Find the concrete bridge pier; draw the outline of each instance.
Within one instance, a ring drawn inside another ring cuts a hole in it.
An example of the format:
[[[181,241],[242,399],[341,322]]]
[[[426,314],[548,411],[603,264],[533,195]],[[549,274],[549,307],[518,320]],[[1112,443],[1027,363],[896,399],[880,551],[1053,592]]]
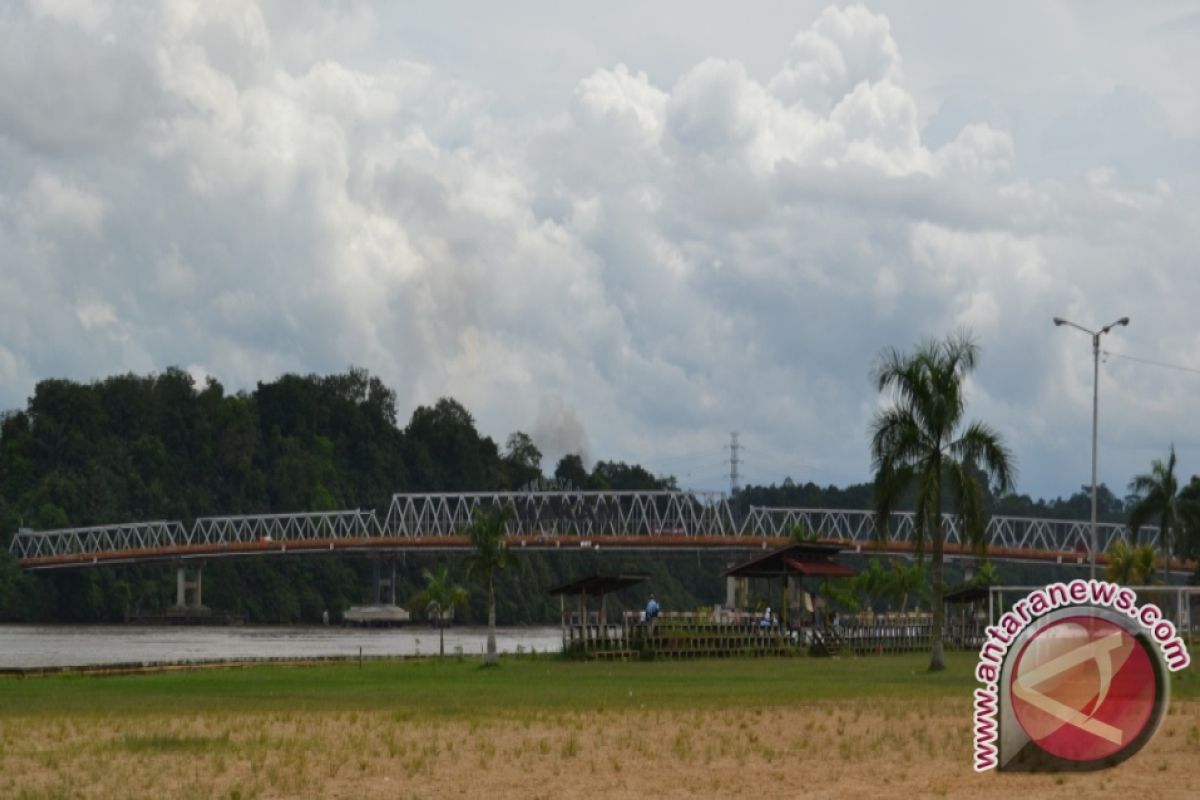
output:
[[[202,601],[202,565],[198,565],[192,569],[180,564],[177,568],[177,601],[175,607],[179,609],[200,609],[204,608]]]
[[[386,569],[384,569],[380,558],[374,558],[373,562],[374,584],[374,605],[379,606],[384,604],[384,589],[387,588],[388,605],[396,606],[396,568],[394,562],[389,562]]]
[[[726,607],[731,609],[740,610],[744,609],[747,603],[748,579],[729,576],[726,579]]]
[[[343,612],[343,624],[368,627],[403,625],[411,619],[408,611],[396,605],[396,565],[394,559],[389,558],[385,564],[383,557],[377,555],[371,558],[372,569],[373,603],[367,606],[352,606]]]

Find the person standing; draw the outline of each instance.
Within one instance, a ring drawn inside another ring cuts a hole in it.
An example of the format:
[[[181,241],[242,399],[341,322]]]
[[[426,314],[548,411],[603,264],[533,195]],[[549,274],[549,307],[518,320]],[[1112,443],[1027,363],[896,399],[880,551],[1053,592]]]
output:
[[[659,604],[653,592],[651,593],[644,612],[646,622],[652,633],[655,626],[655,622],[660,610]]]

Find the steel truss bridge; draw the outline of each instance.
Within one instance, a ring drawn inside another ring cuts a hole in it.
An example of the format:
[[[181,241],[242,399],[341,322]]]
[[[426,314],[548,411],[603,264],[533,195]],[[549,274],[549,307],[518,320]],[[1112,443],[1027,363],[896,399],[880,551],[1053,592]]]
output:
[[[9,549],[24,569],[34,570],[258,555],[345,552],[392,552],[469,549],[466,531],[477,514],[506,509],[509,546],[526,549],[625,550],[675,551],[761,549],[786,543],[798,528],[817,539],[841,543],[856,550],[906,554],[915,548],[913,513],[893,514],[886,537],[876,537],[873,511],[755,507],[738,516],[724,493],[667,492],[532,491],[516,492],[395,494],[382,523],[372,509],[196,518],[190,527],[178,521],[150,521],[42,531],[20,529]],[[992,516],[984,534],[990,558],[1086,563],[1090,556],[1091,522]],[[942,518],[948,556],[974,554],[953,516]],[[1124,524],[1098,524],[1099,549],[1102,554],[1116,541],[1130,539]],[[1144,527],[1140,542],[1157,544],[1158,529]]]

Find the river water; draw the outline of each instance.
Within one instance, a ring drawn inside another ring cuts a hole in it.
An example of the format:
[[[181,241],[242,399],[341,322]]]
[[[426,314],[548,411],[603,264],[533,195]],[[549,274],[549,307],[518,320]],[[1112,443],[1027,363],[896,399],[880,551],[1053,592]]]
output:
[[[211,627],[148,626],[24,626],[0,625],[0,669],[269,658],[358,657],[360,648],[363,656],[405,656],[438,654],[438,630],[422,626],[393,629],[353,629],[337,627],[278,627],[256,626]],[[505,653],[561,651],[562,639],[559,627],[512,627],[497,629],[497,648]],[[445,653],[482,654],[486,640],[486,627],[453,626],[445,630]]]

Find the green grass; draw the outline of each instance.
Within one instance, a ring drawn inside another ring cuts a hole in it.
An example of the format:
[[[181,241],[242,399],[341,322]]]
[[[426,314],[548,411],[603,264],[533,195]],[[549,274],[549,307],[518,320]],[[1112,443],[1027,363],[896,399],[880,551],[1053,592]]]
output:
[[[504,660],[499,669],[482,669],[474,662],[436,659],[302,667],[270,666],[103,677],[79,675],[0,679],[0,717],[46,714],[103,714],[182,713],[208,711],[389,710],[403,716],[455,716],[636,709],[752,708],[846,699],[899,698],[968,700],[977,684],[972,676],[977,657],[967,653],[950,653],[946,672],[927,674],[925,654],[836,659],[806,658],[733,659],[638,663],[571,662],[548,658]],[[1200,673],[1194,667],[1172,678],[1174,698],[1200,698]]]

